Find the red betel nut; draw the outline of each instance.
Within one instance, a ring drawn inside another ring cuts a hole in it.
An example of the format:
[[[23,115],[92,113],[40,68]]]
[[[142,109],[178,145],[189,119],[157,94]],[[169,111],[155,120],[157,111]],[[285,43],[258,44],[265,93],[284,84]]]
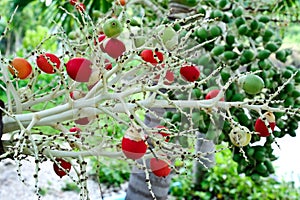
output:
[[[66,64],[66,67],[67,73],[72,79],[78,82],[88,82],[90,77],[92,73],[92,69],[91,66],[92,64],[90,60],[84,58],[78,57],[70,59]]]
[[[155,158],[151,158],[150,163],[150,168],[153,173],[154,174],[159,177],[165,177],[169,175],[171,171],[171,168],[170,168],[168,163],[166,161],[159,159]]]
[[[57,161],[59,165],[58,165],[55,163],[53,163],[53,167],[56,174],[61,178],[67,174],[66,172],[69,172],[71,169],[71,163],[68,162],[60,158],[56,158],[56,163]]]
[[[259,136],[263,137],[267,137],[271,134],[270,133],[264,121],[262,120],[264,119],[258,118],[255,123],[255,131],[259,133]],[[269,123],[271,129],[273,132],[276,125],[275,121],[275,117],[274,114],[270,112],[266,112],[264,115],[264,117]]]
[[[185,65],[187,66],[182,66],[180,69],[180,73],[184,80],[191,82],[193,82],[197,80],[200,76],[200,71],[197,66],[193,66],[192,64],[191,66]]]

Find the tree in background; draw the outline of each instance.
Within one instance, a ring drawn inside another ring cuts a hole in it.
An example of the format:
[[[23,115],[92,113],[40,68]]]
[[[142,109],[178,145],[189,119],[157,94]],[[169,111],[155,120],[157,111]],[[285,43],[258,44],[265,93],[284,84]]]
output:
[[[298,20],[293,9],[299,7],[298,2],[288,1],[274,2],[230,1],[226,0],[214,1],[124,1],[53,1],[48,7],[37,1],[14,1],[13,6],[19,5],[19,9],[14,11],[0,38],[1,42],[8,41],[14,27],[15,16],[29,5],[38,9],[41,15],[40,21],[46,24],[55,24],[53,31],[23,57],[1,56],[1,97],[5,104],[2,129],[4,151],[0,158],[11,157],[20,165],[22,160],[28,156],[33,156],[36,161],[36,190],[38,196],[39,186],[38,178],[39,164],[50,159],[58,176],[70,175],[68,171],[75,169],[77,177],[71,177],[81,188],[81,199],[87,199],[86,178],[87,156],[106,156],[112,158],[125,159],[131,164],[135,165],[130,182],[128,199],[135,199],[134,194],[148,198],[166,199],[171,172],[179,174],[173,162],[181,162],[183,166],[186,160],[195,160],[202,165],[195,167],[196,176],[195,185],[204,177],[202,171],[213,164],[214,145],[226,141],[233,154],[233,158],[238,164],[238,173],[244,173],[257,182],[261,176],[265,177],[275,172],[271,162],[277,158],[272,153],[276,139],[288,134],[295,137],[299,119],[299,69],[291,65],[286,66],[291,50],[280,48],[282,44],[281,30],[287,21]],[[50,52],[41,45],[54,38],[58,41],[61,48],[59,52]],[[284,18],[280,13],[272,9],[288,9],[288,17]],[[265,141],[263,145],[254,144],[261,139]],[[288,6],[277,6],[286,2]]]

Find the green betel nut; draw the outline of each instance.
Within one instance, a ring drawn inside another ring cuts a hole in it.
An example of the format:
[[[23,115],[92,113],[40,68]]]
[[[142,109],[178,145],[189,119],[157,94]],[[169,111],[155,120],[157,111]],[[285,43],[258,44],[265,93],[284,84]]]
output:
[[[242,87],[245,92],[249,94],[254,95],[260,93],[261,91],[264,87],[264,83],[263,79],[256,75],[250,74],[251,75],[246,75],[242,77],[239,79],[239,83]]]
[[[118,19],[112,18],[110,19],[109,19],[104,23],[103,27],[103,31],[106,36],[110,38],[117,37],[118,37],[123,30],[123,29],[122,25]]]

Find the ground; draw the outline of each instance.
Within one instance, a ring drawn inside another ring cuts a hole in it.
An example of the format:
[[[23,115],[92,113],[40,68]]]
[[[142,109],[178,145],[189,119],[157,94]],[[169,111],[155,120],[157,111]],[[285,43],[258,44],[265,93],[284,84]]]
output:
[[[37,199],[34,189],[34,180],[33,176],[34,170],[34,160],[32,159],[27,161],[23,163],[22,170],[22,175],[28,185],[22,184],[16,172],[17,166],[14,161],[8,159],[0,161],[0,200],[14,200],[22,198],[22,200],[30,200]],[[79,200],[79,194],[75,191],[63,191],[62,188],[65,187],[66,183],[70,183],[73,181],[68,177],[66,176],[60,179],[54,172],[52,164],[49,160],[49,162],[44,162],[40,167],[41,169],[39,175],[39,184],[45,193],[42,197],[43,200]],[[113,188],[107,188],[103,185],[101,185],[104,195],[104,200],[113,199],[124,199],[125,190],[127,186],[124,184],[119,189]],[[94,178],[89,176],[88,183],[88,188],[90,195],[90,200],[97,200],[101,199],[101,195],[98,183],[92,179]]]

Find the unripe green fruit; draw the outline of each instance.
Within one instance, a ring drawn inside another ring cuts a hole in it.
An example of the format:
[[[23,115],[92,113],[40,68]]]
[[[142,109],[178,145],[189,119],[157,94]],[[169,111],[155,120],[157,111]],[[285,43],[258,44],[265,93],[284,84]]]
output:
[[[285,92],[288,93],[292,93],[292,91],[293,91],[295,87],[294,88],[294,84],[290,83],[286,84],[286,85],[284,89]]]
[[[250,149],[249,147],[246,151],[247,156],[251,156],[250,157],[254,155],[255,149],[250,147]]]
[[[133,26],[140,26],[140,24],[136,19],[132,18],[131,20],[130,18],[130,25]]]
[[[265,159],[265,152],[260,150],[259,151],[255,151],[254,158],[258,161],[259,161],[263,162]]]
[[[243,25],[240,25],[238,29],[238,33],[241,35],[246,35],[248,31],[248,26],[245,24],[241,24]]]
[[[260,16],[262,17],[259,17],[258,21],[259,21],[263,23],[268,23],[270,21],[269,17],[265,16]]]
[[[223,45],[218,45],[220,46],[216,46],[211,50],[213,51],[211,51],[213,55],[218,56],[222,54],[224,52],[225,48]]]
[[[192,91],[192,96],[196,98],[197,99],[199,99],[202,94],[201,90],[198,88],[194,88]]]
[[[245,58],[246,57],[242,55],[239,60],[240,64],[244,65],[245,64],[249,63],[250,61]]]
[[[99,18],[100,17],[102,13],[98,10],[93,10],[92,12],[92,16],[95,18]]]
[[[108,19],[104,24],[103,27],[103,31],[106,36],[110,38],[119,36],[120,34],[123,30],[123,29],[122,25],[118,19],[114,18],[112,18]]]
[[[204,17],[206,14],[206,9],[202,7],[200,7],[200,9],[199,7],[197,11],[199,14],[203,14]]]
[[[220,0],[219,3],[219,7],[222,8],[226,7],[226,6],[228,2],[227,0]]]
[[[232,14],[233,14],[234,17],[240,17],[243,13],[244,10],[243,7],[239,6],[238,7],[234,9]]]
[[[215,18],[222,19],[223,15],[223,12],[219,10],[214,10],[211,14],[211,18]]]
[[[226,37],[226,42],[229,46],[230,45],[234,44],[235,40],[235,36],[233,35],[228,34]]]
[[[300,91],[296,90],[292,91],[292,95],[295,99],[296,98],[300,97]]]
[[[267,167],[262,163],[258,163],[255,169],[256,169],[257,172],[262,175],[266,173],[267,171]]]
[[[274,173],[275,171],[271,161],[268,159],[267,158],[264,162],[264,163],[266,167],[269,172],[270,173]]]
[[[253,20],[250,25],[251,30],[254,30],[258,29],[259,25],[258,21],[257,20]]]
[[[279,50],[281,51],[277,51],[275,56],[277,57],[275,58],[282,62],[286,62],[287,59],[286,58],[287,54],[286,56],[286,51],[284,50]]]
[[[236,162],[238,162],[242,159],[242,155],[241,157],[240,155],[235,153],[233,156],[233,160]]]
[[[249,74],[244,76],[239,79],[239,83],[242,87],[245,92],[249,94],[254,95],[260,93],[261,91],[264,87],[264,83],[263,79],[258,76],[253,74]]]
[[[257,31],[253,31],[255,32],[251,32],[251,37],[253,40],[257,39],[260,35],[261,34]]]
[[[291,65],[285,67],[293,72],[293,73],[297,71],[297,68],[295,66]],[[299,74],[297,75],[300,75],[300,71]]]
[[[260,60],[258,63],[258,65],[261,69],[266,70],[270,69],[272,67],[270,62],[267,60]]]
[[[265,49],[266,49],[272,52],[276,52],[278,49],[279,48],[278,45],[272,42],[268,42],[270,43],[266,44]]]
[[[173,115],[173,113],[169,111],[167,111],[163,114],[163,118],[164,118],[167,119],[165,118],[171,119]]]
[[[203,40],[206,40],[207,36],[208,38],[208,33],[206,29],[204,28],[201,28],[197,29],[195,34],[196,34],[197,37]]]
[[[266,43],[270,41],[271,39],[271,37],[262,36],[263,42]]]
[[[68,35],[69,39],[74,40],[78,38],[79,37],[79,33],[76,31],[71,31]]]
[[[171,121],[171,123],[180,122],[181,118],[181,115],[178,113],[174,113],[176,114],[173,114]]]
[[[245,49],[242,54],[242,56],[244,56],[247,60],[248,61],[252,61],[255,57],[255,55],[253,51],[249,49]]]
[[[287,69],[283,72],[283,77],[286,78],[290,78],[292,76],[293,72],[291,70]]]
[[[181,27],[179,23],[175,23],[177,24],[174,24],[173,28],[175,31],[179,31]]]
[[[225,51],[223,54],[223,56],[225,60],[229,60],[234,59],[238,56],[236,52],[230,51]]]
[[[243,23],[244,25],[246,21],[245,20],[243,17],[238,17],[237,19],[236,17],[235,24],[237,27],[238,27],[242,25]]]
[[[237,47],[240,52],[242,52],[244,48],[244,46],[241,42]]]
[[[274,34],[275,33],[271,30],[270,29],[266,29],[264,33],[263,37],[272,37]]]
[[[287,97],[284,102],[284,107],[290,107],[291,106],[292,108],[295,103],[295,101],[293,97]]]
[[[250,123],[251,122],[247,115],[244,113],[238,113],[237,115],[239,122],[242,126],[248,126]]]
[[[214,26],[210,27],[209,31],[212,37],[216,37],[221,35],[222,33],[222,31],[220,27],[218,26]]]
[[[229,72],[225,71],[222,70],[220,74],[223,82],[227,82],[231,76]]]
[[[271,53],[269,50],[265,49],[261,50],[260,50],[257,55],[257,57],[260,61],[261,60],[265,59],[269,57]]]
[[[245,97],[243,94],[239,93],[236,93],[232,96],[231,101],[235,102],[236,101],[243,101]]]
[[[226,14],[224,14],[222,20],[224,23],[230,23],[232,21],[230,16],[229,16]]]
[[[289,135],[292,137],[296,137],[296,131],[289,131]]]

